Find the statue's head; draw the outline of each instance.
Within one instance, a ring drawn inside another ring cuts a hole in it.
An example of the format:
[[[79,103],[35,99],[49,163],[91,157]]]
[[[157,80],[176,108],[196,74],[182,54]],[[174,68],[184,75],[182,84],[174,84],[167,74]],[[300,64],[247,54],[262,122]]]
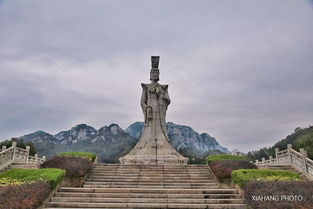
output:
[[[150,80],[153,81],[159,81],[159,75],[160,73],[158,68],[159,64],[159,58],[161,57],[157,56],[151,56],[152,70],[151,68],[150,75]]]

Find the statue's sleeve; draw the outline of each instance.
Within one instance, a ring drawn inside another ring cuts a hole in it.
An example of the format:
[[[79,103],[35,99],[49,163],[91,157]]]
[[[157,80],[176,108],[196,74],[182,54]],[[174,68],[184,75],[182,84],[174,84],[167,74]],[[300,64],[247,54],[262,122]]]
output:
[[[164,95],[164,99],[167,105],[169,105],[171,102],[168,91],[168,85],[164,85],[164,93],[165,91]]]
[[[142,83],[141,85],[143,90],[142,92],[141,101],[141,105],[143,113],[145,114],[145,110],[147,105],[147,85]]]

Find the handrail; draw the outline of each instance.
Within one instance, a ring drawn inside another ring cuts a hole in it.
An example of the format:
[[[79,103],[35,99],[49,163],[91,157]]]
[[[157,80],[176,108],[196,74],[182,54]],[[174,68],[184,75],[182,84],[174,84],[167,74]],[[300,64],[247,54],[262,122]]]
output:
[[[287,148],[287,149],[279,151],[279,149],[275,147],[275,156],[277,157],[273,158],[272,156],[267,160],[264,159],[266,158],[262,158],[262,161],[260,161],[256,160],[255,165],[260,166],[258,167],[273,165],[289,165],[291,166],[308,177],[308,178],[313,180],[313,160],[309,158],[308,159],[307,152],[302,148],[300,148],[300,152],[295,151],[297,150],[292,149],[292,145],[288,143]]]
[[[2,146],[0,153],[0,170],[1,170],[15,162],[24,163],[43,163],[46,159],[46,157],[44,155],[42,158],[38,157],[38,153],[34,156],[30,156],[30,146],[26,146],[26,149],[18,147],[16,142],[13,142],[11,147],[7,148],[5,147],[7,146]]]

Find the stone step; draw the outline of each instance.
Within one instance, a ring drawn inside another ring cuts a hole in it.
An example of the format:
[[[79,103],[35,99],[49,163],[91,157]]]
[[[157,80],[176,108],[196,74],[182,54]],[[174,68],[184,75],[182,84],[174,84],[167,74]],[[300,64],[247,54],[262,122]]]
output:
[[[101,167],[95,166],[94,169],[102,170],[113,171],[119,170],[124,171],[174,171],[172,172],[181,171],[187,171],[185,170],[194,171],[205,171],[210,169],[208,167],[202,168],[185,168],[187,167],[181,168],[162,168],[164,167],[156,168],[113,168]]]
[[[86,182],[129,182],[134,182],[134,180],[140,182],[162,182],[169,183],[174,181],[170,179],[149,179],[144,178],[134,179],[117,179],[113,178],[109,179],[103,178],[102,179],[98,178],[89,178],[91,177],[87,178]],[[191,183],[214,183],[216,182],[212,179],[197,179],[193,180],[187,179],[183,179],[179,180],[175,180],[175,182],[180,183],[190,182]]]
[[[169,199],[165,197],[166,198],[93,198],[87,197],[89,198],[75,197],[52,197],[50,202],[73,202],[77,203],[77,202],[98,203],[175,203],[179,204],[183,203],[184,204],[188,203],[193,204],[242,204],[245,202],[241,199],[203,199],[205,198],[199,199],[181,199],[175,198]]]
[[[243,204],[179,204],[173,203],[175,204],[159,203],[79,203],[57,202],[50,202],[48,203],[47,204],[48,208],[53,209],[50,207],[63,207],[68,209],[73,208],[127,208],[143,208],[147,209],[154,208],[185,208],[183,209],[193,208],[202,209],[200,208],[213,209],[246,209],[246,206]]]
[[[142,185],[175,185],[179,186],[180,185],[185,185],[202,186],[209,186],[214,185],[215,187],[216,183],[214,182],[207,182],[201,183],[187,182],[189,181],[183,182],[167,182],[151,181],[147,181],[129,182],[121,182],[117,181],[105,182],[87,181],[86,180],[85,185],[139,185],[137,184]]]
[[[135,173],[141,172],[145,172],[150,173],[154,172],[163,173],[184,173],[188,172],[193,173],[206,173],[211,172],[207,169],[191,169],[173,170],[165,170],[161,169],[155,170],[124,170],[122,169],[118,170],[110,169],[106,169],[94,168],[93,171],[106,172],[126,172],[124,173],[131,172],[137,172]]]
[[[128,177],[122,176],[117,176],[119,175],[113,176],[108,176],[96,175],[92,175],[87,178],[94,179],[133,179],[131,180],[138,179],[147,179],[164,180],[162,179],[169,180],[189,180],[187,179],[194,180],[209,180],[213,179],[212,176],[206,177],[190,177],[186,176],[182,177],[172,176],[174,177],[164,176],[131,176],[133,177],[127,176]]]
[[[178,174],[162,173],[105,173],[97,172],[93,172],[89,175],[92,176],[123,176],[127,177],[138,176],[147,176],[160,177],[164,176],[169,177],[189,177],[187,176],[196,177],[208,177],[213,175],[209,173],[182,173]]]
[[[111,197],[112,198],[175,198],[182,199],[180,198],[189,199],[197,199],[201,198],[212,199],[240,199],[242,195],[236,194],[168,194],[162,193],[164,194],[156,193],[91,193],[61,192],[57,192],[54,197],[96,197],[101,198],[99,197],[107,198]]]
[[[171,194],[238,194],[238,191],[235,189],[155,189],[151,188],[147,189],[137,188],[93,188],[73,187],[61,187],[60,192],[72,192],[79,193],[77,192],[86,193],[142,193]]]
[[[199,189],[214,188],[218,188],[218,185],[204,186],[200,186],[184,185],[186,186],[180,185],[162,185],[164,184],[156,185],[90,185],[86,184],[82,186],[86,188],[148,188],[153,189],[151,188],[156,188],[163,189],[161,188],[176,189]]]

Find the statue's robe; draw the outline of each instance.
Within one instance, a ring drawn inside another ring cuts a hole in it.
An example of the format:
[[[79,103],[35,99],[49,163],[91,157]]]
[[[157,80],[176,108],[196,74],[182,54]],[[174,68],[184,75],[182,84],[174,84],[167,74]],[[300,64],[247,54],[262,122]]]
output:
[[[143,91],[142,90],[141,105],[142,109],[145,119],[144,129],[138,142],[132,150],[126,155],[120,158],[120,162],[124,164],[187,164],[187,159],[180,154],[169,144],[166,127],[166,123],[165,121],[167,108],[170,103],[170,98],[168,92],[168,85],[163,85],[156,83],[152,83],[150,84],[141,84]]]

